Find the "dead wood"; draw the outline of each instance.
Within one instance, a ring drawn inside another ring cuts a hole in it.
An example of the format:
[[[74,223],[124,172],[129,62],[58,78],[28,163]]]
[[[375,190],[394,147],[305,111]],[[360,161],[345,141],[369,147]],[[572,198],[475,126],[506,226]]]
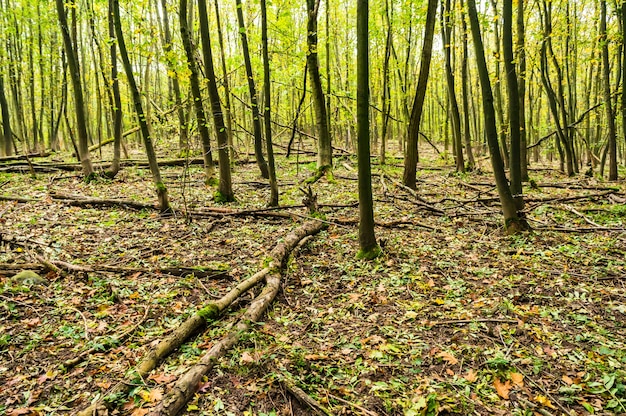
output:
[[[46,157],[50,156],[51,152],[44,152],[40,153],[34,153],[18,155],[0,157],[0,163],[12,161],[18,161],[30,159],[40,157]]]
[[[294,396],[301,404],[307,406],[313,410],[316,414],[321,415],[326,415],[333,416],[330,412],[316,400],[314,399],[300,388],[288,377],[282,377],[280,382],[284,389]]]
[[[323,223],[313,220],[305,223],[287,235],[284,240],[275,247],[270,254],[269,265],[261,271],[266,273],[266,285],[260,294],[254,299],[233,329],[210,349],[200,360],[197,364],[190,368],[177,382],[160,404],[149,414],[153,416],[160,415],[176,415],[194,395],[203,376],[211,370],[218,358],[222,356],[233,346],[237,343],[241,335],[250,329],[251,324],[258,321],[274,299],[280,287],[281,272],[291,252],[303,238],[320,232],[324,227]]]
[[[442,215],[446,215],[445,211],[442,210],[434,206],[430,203],[418,195],[416,191],[404,185],[398,181],[391,177],[383,173],[382,176],[393,183],[397,187],[409,193],[415,198],[415,202],[420,206],[430,211]]]

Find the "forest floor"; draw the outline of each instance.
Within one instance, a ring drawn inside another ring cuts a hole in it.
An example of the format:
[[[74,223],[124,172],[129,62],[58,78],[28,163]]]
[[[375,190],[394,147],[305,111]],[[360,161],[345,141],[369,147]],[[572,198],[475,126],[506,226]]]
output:
[[[281,292],[264,319],[218,362],[185,410],[188,415],[302,415],[317,414],[294,399],[289,386],[295,384],[334,415],[545,415],[626,414],[626,185],[587,178],[568,178],[548,168],[530,171],[536,187],[525,186],[527,220],[535,231],[513,236],[504,235],[492,176],[483,170],[459,175],[433,162],[420,169],[416,196],[396,184],[402,173],[399,159],[373,168],[376,232],[383,249],[382,256],[370,262],[355,259],[358,249],[356,164],[352,158],[338,159],[333,180],[323,178],[312,186],[330,226],[306,242],[289,261]],[[128,207],[78,207],[52,197],[54,192],[100,198],[125,198],[151,204],[156,202],[148,169],[128,166],[112,181],[102,179],[86,184],[76,174],[65,172],[36,175],[0,172],[0,196],[32,198],[32,203],[0,200],[0,415],[59,415],[84,408],[125,376],[147,350],[198,309],[259,269],[275,243],[305,219],[300,182],[312,174],[316,165],[278,158],[281,205],[298,207],[272,211],[292,216],[270,216],[265,212],[232,215],[215,212],[206,218],[162,217],[154,209],[135,210]],[[222,318],[181,348],[131,392],[131,400],[119,406],[120,414],[144,415],[155,406],[177,377],[223,334],[250,302],[252,294],[245,294]],[[211,189],[204,186],[201,167],[161,169],[175,207],[216,208]],[[234,210],[263,209],[270,193],[253,164],[237,165],[233,175],[237,202],[219,207]],[[40,263],[45,259],[92,267],[96,272],[47,273],[48,286],[19,285],[12,277],[25,264]],[[85,351],[91,351],[73,366],[62,365]],[[196,273],[169,273],[182,267],[192,268]]]

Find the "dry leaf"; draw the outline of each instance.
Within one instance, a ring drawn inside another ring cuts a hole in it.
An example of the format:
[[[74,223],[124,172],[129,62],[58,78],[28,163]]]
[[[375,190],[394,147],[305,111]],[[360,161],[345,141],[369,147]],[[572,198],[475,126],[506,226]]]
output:
[[[477,379],[477,374],[474,369],[469,369],[465,376],[464,377],[468,382],[472,383],[476,381]]]
[[[510,373],[510,378],[514,386],[519,387],[523,387],[524,385],[524,380],[523,382],[524,376],[525,375],[518,373],[513,372],[515,373]]]
[[[556,409],[556,408],[547,397],[542,395],[539,395],[534,398],[534,401],[544,406],[552,409]]]
[[[451,353],[444,351],[441,352],[437,354],[438,355],[436,356],[442,358],[444,361],[451,365],[454,365],[458,363],[458,359],[455,358]]]
[[[160,402],[162,400],[163,394],[162,390],[158,388],[151,390],[149,396],[149,401],[153,403],[158,402]]]
[[[494,386],[498,395],[502,398],[508,400],[511,387],[511,383],[508,379],[504,384],[498,377],[494,381]]]
[[[567,375],[563,375],[562,377],[562,381],[566,383],[568,386],[572,386],[570,385],[574,384],[574,380],[568,376]]]
[[[246,364],[250,364],[255,362],[256,361],[252,355],[246,351],[244,351],[241,356],[240,361],[240,363]]]
[[[31,413],[32,409],[28,408],[19,408],[8,412],[7,415],[8,416],[19,416],[29,414]]]
[[[307,360],[313,361],[318,360],[323,360],[328,358],[327,356],[318,354],[309,354],[304,356],[304,358]]]
[[[176,379],[176,375],[155,374],[154,374],[149,377],[149,379],[153,380],[158,383],[168,383]]]
[[[449,369],[446,369],[446,374],[451,375],[449,376],[453,376],[455,374],[453,370]]]
[[[131,414],[131,416],[142,416],[146,415],[149,411],[149,409],[140,408],[136,408]]]

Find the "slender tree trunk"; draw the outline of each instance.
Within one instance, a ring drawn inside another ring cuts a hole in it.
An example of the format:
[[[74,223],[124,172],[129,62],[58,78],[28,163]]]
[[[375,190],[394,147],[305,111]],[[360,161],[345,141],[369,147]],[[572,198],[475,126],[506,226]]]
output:
[[[604,100],[604,105],[606,113],[608,128],[608,142],[609,168],[609,180],[614,181],[618,180],[616,135],[615,117],[613,109],[611,94],[609,53],[608,46],[609,41],[607,37],[607,11],[606,0],[600,0],[601,13],[600,18],[600,42],[602,46],[602,57]]]
[[[461,68],[462,97],[463,115],[463,134],[468,163],[469,170],[473,170],[475,167],[475,162],[471,143],[470,120],[469,91],[468,85],[469,81],[468,76],[468,31],[464,9],[462,6],[461,18],[462,24],[462,36],[463,46]]]
[[[456,172],[465,172],[465,168],[463,154],[463,148],[461,134],[461,124],[457,98],[456,96],[454,75],[452,67],[451,56],[451,38],[452,28],[450,20],[450,16],[452,12],[450,8],[450,0],[446,0],[441,2],[441,13],[440,17],[442,33],[445,61],[445,66],[447,93],[450,109],[455,154]]]
[[[517,34],[517,58],[519,70],[518,74],[519,104],[520,145],[520,157],[521,181],[529,181],[528,170],[528,157],[527,153],[528,137],[526,125],[526,62],[525,39],[524,10],[525,1],[518,0],[517,5],[517,14],[516,18]]]
[[[8,103],[6,98],[4,80],[3,76],[0,72],[0,107],[2,118],[2,145],[0,148],[0,153],[4,156],[10,156],[13,154],[12,147],[12,133]]]
[[[162,212],[170,211],[170,206],[167,189],[162,181],[157,161],[157,157],[151,139],[147,120],[144,112],[140,93],[134,77],[132,65],[129,58],[123,35],[120,17],[119,6],[119,0],[113,0],[113,6],[114,25],[120,54],[131,93],[146,151],[148,161],[158,197],[159,207]]]
[[[217,137],[218,147],[219,169],[220,174],[218,192],[219,192],[218,199],[223,202],[231,202],[235,200],[232,188],[231,172],[228,142],[228,135],[224,121],[215,73],[208,24],[207,7],[206,0],[198,0],[200,27],[203,54],[208,93],[211,104],[211,108]]]
[[[369,8],[368,0],[358,0],[357,5],[357,102],[358,168],[359,212],[360,216],[359,229],[359,238],[360,250],[357,257],[368,259],[373,259],[381,253],[375,237],[372,190],[371,183],[369,107],[369,34],[368,20]]]
[[[524,203],[522,194],[521,157],[521,149],[519,99],[519,92],[514,58],[513,49],[513,12],[513,0],[503,0],[503,33],[502,37],[504,61],[507,85],[508,101],[508,110],[510,141],[510,188],[518,210],[523,209]]]
[[[78,152],[84,175],[86,179],[90,179],[94,173],[89,152],[89,141],[85,111],[85,106],[83,96],[82,85],[79,64],[75,46],[72,41],[65,11],[65,5],[63,0],[56,0],[58,18],[60,25],[71,79],[73,87],[76,121],[76,125],[78,136]],[[74,4],[73,0],[70,5]]]
[[[420,65],[420,69],[416,91],[410,118],[406,143],[406,151],[404,163],[403,184],[412,189],[416,189],[416,175],[418,156],[418,143],[421,119],[429,76],[431,58],[438,0],[428,0],[426,23],[424,30],[424,37]]]
[[[210,184],[214,179],[214,166],[210,141],[210,136],[208,128],[208,122],[204,108],[199,79],[198,67],[195,56],[195,50],[192,44],[191,33],[188,25],[187,14],[187,0],[180,0],[179,5],[179,16],[181,36],[187,59],[187,64],[190,71],[190,82],[194,108],[198,125],[198,131],[200,135],[203,149],[203,154],[205,173],[205,183]]]
[[[504,170],[504,164],[499,151],[495,111],[493,104],[493,97],[487,64],[485,58],[484,49],[476,7],[475,0],[468,0],[468,12],[471,30],[473,39],[478,72],[482,93],[483,108],[485,131],[490,152],[492,165],[505,222],[505,229],[510,233],[515,233],[528,228],[527,224],[518,216],[515,201],[513,200]]]
[[[269,206],[278,206],[278,188],[277,184],[272,137],[271,120],[271,84],[270,63],[268,47],[267,30],[267,15],[266,0],[260,0],[261,4],[261,10],[262,28],[261,26],[263,63],[264,75],[264,119],[265,135],[268,161],[270,188],[270,195]]]
[[[163,51],[164,51],[168,68],[171,73],[169,76],[171,82],[174,100],[179,123],[179,150],[185,155],[188,151],[189,144],[187,118],[185,111],[185,107],[182,101],[182,96],[179,82],[174,60],[170,56],[172,49],[172,37],[169,22],[169,15],[167,7],[167,0],[161,0],[161,4],[163,25],[164,38]]]
[[[626,1],[623,0],[621,4],[621,21],[622,43],[622,81],[621,108],[622,130],[622,142],[626,144]]]
[[[229,80],[229,76],[226,65],[226,57],[225,52],[219,6],[219,0],[214,0],[216,22],[220,52],[222,75],[224,90],[224,112],[228,136],[228,144],[230,152],[230,159],[234,161],[236,154],[233,135],[234,136],[232,119],[231,100],[231,93]]]
[[[307,58],[307,65],[309,72],[316,114],[316,119],[318,130],[318,150],[317,165],[319,170],[324,170],[328,168],[332,168],[332,145],[328,123],[328,118],[326,112],[325,99],[322,87],[319,66],[318,49],[317,20],[320,0],[306,0],[308,16],[307,23],[307,43],[308,47]]]
[[[107,177],[112,178],[116,176],[120,169],[121,147],[122,142],[123,116],[118,72],[117,67],[117,53],[114,12],[113,4],[112,0],[108,1],[108,25],[110,44],[111,74],[111,86],[113,99],[111,107],[113,118],[113,136],[114,140],[113,147],[113,158],[110,168],[104,173]]]
[[[387,30],[384,55],[383,68],[382,107],[381,115],[382,121],[381,135],[380,152],[380,164],[386,164],[386,147],[391,107],[391,96],[390,73],[389,65],[390,61],[392,41],[392,26],[390,14],[392,9],[389,6],[389,0],[385,0],[385,9],[384,13],[387,26]]]
[[[258,106],[258,98],[255,85],[250,56],[247,36],[241,0],[236,0],[238,21],[245,66],[252,110],[254,135],[254,148],[257,164],[261,172],[262,178],[269,178],[268,167],[263,155],[262,134],[262,130],[260,116],[260,112]]]

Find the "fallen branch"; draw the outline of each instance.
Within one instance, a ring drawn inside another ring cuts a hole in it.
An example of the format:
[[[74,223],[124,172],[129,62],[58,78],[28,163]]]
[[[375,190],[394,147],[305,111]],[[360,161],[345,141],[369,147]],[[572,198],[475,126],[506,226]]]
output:
[[[211,370],[218,358],[222,356],[233,346],[237,343],[241,335],[250,329],[251,324],[258,321],[274,299],[280,287],[281,271],[285,264],[288,257],[291,252],[303,238],[320,232],[324,227],[323,223],[313,220],[305,223],[287,235],[284,240],[275,247],[270,254],[269,263],[262,271],[266,276],[266,285],[262,292],[254,299],[239,321],[230,332],[210,348],[197,364],[190,368],[178,381],[162,401],[150,414],[154,416],[159,415],[176,415],[194,395],[203,376]]]
[[[294,383],[290,378],[286,377],[282,377],[280,381],[281,385],[291,394],[303,405],[310,407],[316,414],[320,415],[324,415],[333,416],[330,412],[316,400],[311,397]]]
[[[388,175],[383,173],[382,176],[392,182],[395,186],[400,188],[412,195],[415,199],[417,204],[427,209],[428,210],[441,215],[445,215],[445,211],[435,207],[418,195],[416,191],[406,186]]]

